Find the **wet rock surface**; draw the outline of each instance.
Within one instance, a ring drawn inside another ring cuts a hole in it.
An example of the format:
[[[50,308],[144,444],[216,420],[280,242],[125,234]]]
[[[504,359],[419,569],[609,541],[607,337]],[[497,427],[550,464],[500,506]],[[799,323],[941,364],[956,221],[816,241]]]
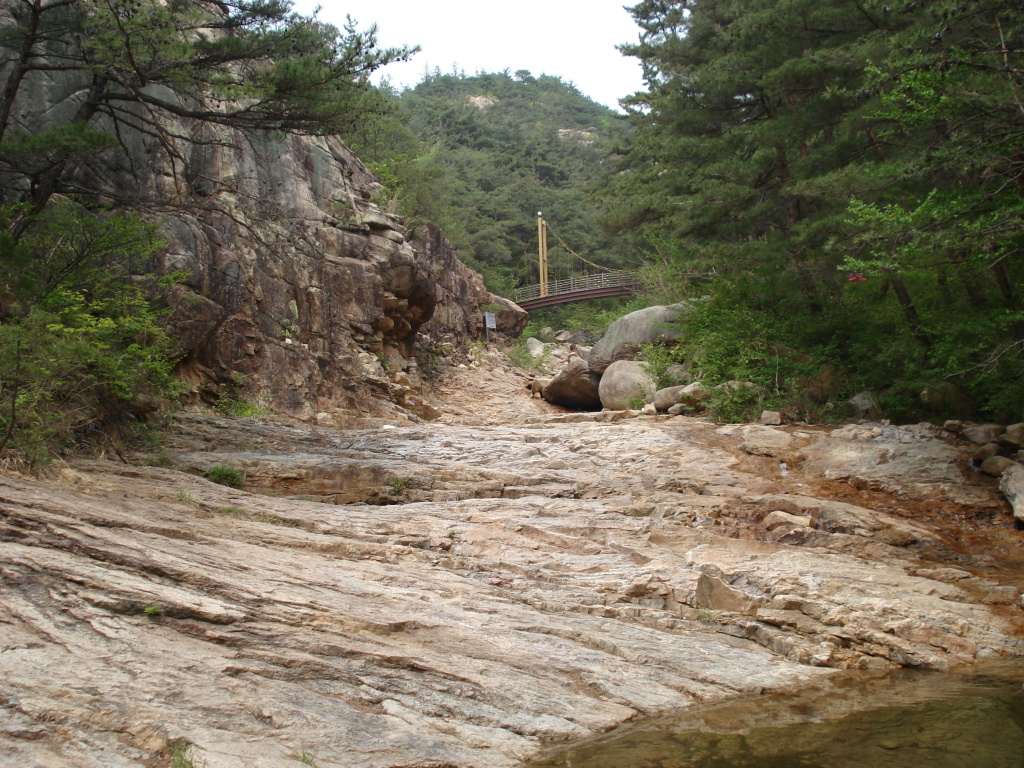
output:
[[[1020,571],[1024,540],[994,479],[957,463],[958,447],[925,429],[722,426],[691,418],[618,413],[566,414],[537,399],[502,369],[458,370],[436,392],[438,422],[340,430],[283,422],[182,413],[170,425],[162,451],[132,464],[84,459],[54,468],[48,478],[0,477],[0,756],[18,766],[159,766],[176,744],[209,766],[285,767],[314,752],[318,766],[516,766],[552,744],[576,740],[630,720],[693,705],[807,685],[847,668],[946,667],[1021,652]],[[243,489],[217,485],[200,476],[219,464],[245,471]]]

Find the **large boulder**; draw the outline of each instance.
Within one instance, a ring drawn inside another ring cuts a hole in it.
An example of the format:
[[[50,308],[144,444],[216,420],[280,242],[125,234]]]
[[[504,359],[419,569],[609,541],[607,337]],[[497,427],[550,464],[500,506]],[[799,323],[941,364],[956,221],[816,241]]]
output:
[[[657,342],[673,342],[682,336],[683,330],[671,325],[689,309],[689,305],[680,303],[675,305],[650,307],[626,315],[612,323],[603,337],[594,346],[588,358],[591,370],[596,373],[603,373],[614,362],[620,360],[633,360],[640,346]]]
[[[1004,434],[997,438],[1000,443],[1010,448],[1020,448],[1024,447],[1024,423],[1017,423],[1007,427]]]
[[[667,407],[666,411],[672,415],[680,415],[702,411],[705,409],[712,393],[701,383],[696,381],[678,389],[680,390],[674,393],[675,402]],[[671,395],[667,390],[662,390],[666,393],[663,397],[662,402]],[[658,405],[658,397],[662,392],[658,392],[656,396],[655,404]],[[672,391],[677,388],[668,388]]]
[[[871,391],[862,391],[851,397],[847,404],[848,408],[855,414],[856,418],[876,421],[880,419],[883,412],[880,404],[876,396]]]
[[[527,312],[510,300],[492,293],[489,298],[490,304],[481,308],[481,312],[490,311],[495,315],[495,331],[510,339],[518,338],[521,334],[529,320],[529,316]]]
[[[657,387],[645,363],[626,360],[618,360],[609,365],[600,378],[599,393],[601,403],[604,408],[610,410],[624,410],[636,407],[636,404],[630,402],[638,399],[642,401],[647,395],[655,394]]]
[[[581,410],[598,410],[602,407],[599,391],[600,376],[590,370],[587,361],[574,356],[568,363],[542,390],[542,397],[548,402],[565,407]]]
[[[535,359],[541,357],[546,350],[545,344],[539,340],[533,337],[531,337],[526,340],[526,347],[530,355],[530,357]]]
[[[980,468],[985,473],[994,477],[1000,477],[1008,470],[1016,466],[1020,466],[1014,460],[998,455],[993,455],[985,459],[982,463]]]
[[[653,402],[659,412],[668,411],[674,406],[680,404],[685,405],[684,411],[702,410],[710,395],[709,390],[699,382],[691,382],[690,384],[670,387],[661,389],[655,393]]]
[[[1004,433],[1003,426],[996,424],[972,424],[962,429],[962,435],[965,439],[980,445],[984,445],[995,442],[998,437]]]

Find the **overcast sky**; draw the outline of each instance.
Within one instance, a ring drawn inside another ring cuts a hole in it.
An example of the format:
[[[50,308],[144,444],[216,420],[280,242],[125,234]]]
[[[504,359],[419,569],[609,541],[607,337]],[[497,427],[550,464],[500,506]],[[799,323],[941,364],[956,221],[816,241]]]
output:
[[[376,22],[381,46],[418,45],[422,49],[411,62],[389,65],[382,72],[396,87],[411,86],[420,81],[425,70],[439,67],[444,74],[452,71],[455,64],[467,74],[527,69],[535,76],[542,74],[559,76],[599,103],[618,109],[617,100],[644,88],[637,60],[621,56],[615,45],[636,42],[640,31],[624,6],[636,4],[615,0],[523,0],[493,3],[479,0],[323,0],[319,18],[341,27],[347,14],[353,16],[361,30]],[[318,4],[312,0],[297,0],[296,10],[308,14]]]

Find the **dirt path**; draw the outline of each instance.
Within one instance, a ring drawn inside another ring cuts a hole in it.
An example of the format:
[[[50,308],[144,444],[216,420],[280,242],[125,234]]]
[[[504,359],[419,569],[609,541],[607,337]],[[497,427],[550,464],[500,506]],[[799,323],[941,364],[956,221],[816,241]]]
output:
[[[443,414],[440,423],[489,425],[520,423],[529,418],[567,413],[564,409],[532,396],[528,388],[535,375],[509,365],[501,352],[494,350],[481,356],[479,367],[457,367],[448,369],[433,392]]]

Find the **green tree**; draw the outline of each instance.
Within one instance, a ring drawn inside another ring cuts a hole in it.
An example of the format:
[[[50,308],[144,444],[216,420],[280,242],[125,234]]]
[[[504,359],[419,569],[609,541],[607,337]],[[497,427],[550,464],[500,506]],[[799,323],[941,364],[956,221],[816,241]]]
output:
[[[628,101],[635,132],[625,157],[602,190],[607,214],[618,228],[644,231],[656,256],[670,273],[668,292],[713,297],[708,310],[748,319],[747,335],[808,350],[852,369],[851,383],[907,393],[944,378],[964,384],[998,413],[1021,392],[1011,384],[1018,344],[1019,225],[1021,16],[1018,4],[994,0],[966,4],[947,0],[813,2],[809,0],[646,0],[631,10],[644,32],[639,43],[623,49],[642,61],[651,88]],[[741,365],[765,356],[722,341]],[[996,354],[1004,373],[987,378],[977,375]],[[722,325],[740,333],[743,326],[722,315]],[[998,403],[997,390],[1017,392]]]
[[[42,460],[52,449],[124,429],[135,416],[155,409],[156,402],[172,393],[170,350],[173,344],[162,327],[161,314],[152,306],[153,284],[172,282],[176,277],[139,279],[139,265],[163,244],[155,228],[126,213],[100,215],[65,200],[32,217],[18,243],[8,233],[0,237],[0,281],[6,288],[0,334],[0,448],[14,448],[33,461]],[[13,212],[10,206],[0,209],[0,223]]]
[[[1024,356],[1024,323],[1019,286],[1024,276],[1022,259],[1024,148],[1024,20],[1018,3],[986,0],[967,4],[934,0],[918,8],[902,3],[891,10],[915,14],[916,22],[894,37],[890,55],[869,71],[869,86],[881,93],[875,117],[879,138],[893,147],[888,160],[872,170],[882,192],[871,198],[862,197],[849,204],[850,235],[836,240],[835,249],[845,255],[844,269],[879,277],[895,294],[920,346],[927,350],[929,367],[948,380],[968,385],[992,413],[1014,420],[1022,415]],[[924,295],[917,302],[907,293],[903,277],[923,286]]]
[[[606,194],[611,214],[621,228],[641,226],[658,235],[687,243],[687,257],[698,270],[735,271],[769,266],[788,275],[813,312],[836,280],[829,264],[818,259],[851,190],[863,183],[854,168],[879,152],[861,124],[871,99],[858,91],[864,67],[880,53],[873,35],[878,23],[855,2],[820,3],[809,0],[702,0],[698,2],[647,1],[631,9],[644,31],[640,43],[623,49],[642,61],[651,90],[627,100],[637,130],[621,174],[614,176]]]
[[[429,168],[429,194],[406,194],[404,213],[432,219],[441,225],[463,260],[483,273],[492,290],[507,294],[520,284],[536,282],[536,213],[541,210],[567,247],[589,259],[610,267],[634,265],[637,260],[627,237],[612,236],[602,229],[588,191],[607,165],[608,157],[626,126],[617,114],[581,95],[576,88],[556,77],[525,72],[479,73],[474,76],[436,71],[398,97],[409,128],[420,144],[420,165],[407,167],[424,177]],[[569,277],[572,261],[568,250],[552,238],[550,258],[553,269]]]

